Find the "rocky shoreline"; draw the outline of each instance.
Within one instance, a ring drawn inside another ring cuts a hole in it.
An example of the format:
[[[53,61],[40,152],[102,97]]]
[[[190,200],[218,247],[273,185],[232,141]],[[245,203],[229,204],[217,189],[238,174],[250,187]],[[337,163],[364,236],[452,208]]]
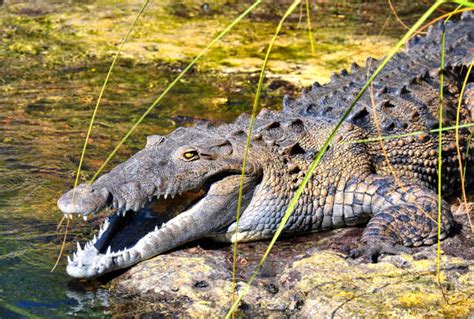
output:
[[[283,240],[278,242],[239,309],[240,317],[249,317],[346,318],[374,317],[378,315],[398,317],[434,317],[465,318],[474,313],[474,301],[471,297],[474,293],[474,242],[468,232],[461,233],[442,242],[443,255],[441,260],[442,284],[448,302],[446,302],[437,283],[436,270],[436,246],[417,248],[412,255],[385,256],[376,264],[367,264],[357,260],[347,259],[344,250],[359,238],[362,228],[350,228]],[[209,318],[225,316],[231,304],[232,270],[232,247],[201,243],[201,247],[194,245],[143,262],[111,281],[111,290],[116,297],[111,307],[124,314],[148,313],[150,317],[169,316]],[[237,290],[241,291],[269,242],[239,244]]]

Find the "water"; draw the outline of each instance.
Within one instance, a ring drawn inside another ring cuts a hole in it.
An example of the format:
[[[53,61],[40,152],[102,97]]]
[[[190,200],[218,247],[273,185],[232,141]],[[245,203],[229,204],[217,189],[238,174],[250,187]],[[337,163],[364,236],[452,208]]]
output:
[[[70,316],[101,317],[109,315],[111,297],[106,283],[82,283],[66,277],[64,257],[55,272],[50,271],[59,252],[64,229],[56,229],[61,216],[55,204],[60,194],[72,187],[89,118],[114,49],[140,5],[140,1],[121,1],[112,5],[108,1],[90,0],[79,3],[59,1],[7,1],[0,10],[0,283],[0,318],[33,317],[65,317]],[[214,3],[169,1],[150,5],[132,37],[115,71],[98,114],[80,181],[89,179],[131,125],[195,55],[234,17],[248,5],[239,1]],[[250,110],[263,54],[277,22],[286,8],[283,2],[279,5],[264,5],[245,21],[198,65],[163,101],[119,152],[111,164],[116,164],[143,146],[146,135],[167,133],[181,125],[189,125],[202,118],[218,122],[228,122],[244,111]],[[283,94],[292,92],[314,80],[326,81],[331,73],[355,61],[361,63],[370,55],[381,58],[405,30],[392,18],[381,35],[382,27],[390,12],[385,1],[366,3],[343,1],[326,4],[322,0],[312,11],[317,53],[312,57],[307,37],[305,20],[299,21],[300,9],[292,16],[275,48],[261,104],[278,110]],[[68,234],[65,251],[70,253],[76,241],[85,239],[97,225],[99,221],[83,222],[76,219]],[[427,6],[403,1],[397,5],[403,20],[410,24]]]

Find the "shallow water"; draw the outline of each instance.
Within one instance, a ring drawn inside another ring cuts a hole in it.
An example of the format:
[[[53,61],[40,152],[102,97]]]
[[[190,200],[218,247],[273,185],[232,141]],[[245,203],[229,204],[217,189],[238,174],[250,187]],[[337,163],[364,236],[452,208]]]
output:
[[[60,248],[64,228],[58,232],[56,227],[61,217],[55,203],[60,194],[72,186],[89,119],[114,49],[140,5],[140,1],[124,1],[111,5],[108,1],[90,0],[81,3],[57,1],[6,1],[0,9],[0,194],[0,318],[21,317],[62,317],[75,315],[100,318],[108,313],[109,297],[107,284],[86,285],[69,279],[65,274],[65,257],[54,273],[50,272]],[[200,49],[251,2],[223,2],[208,4],[202,1],[169,2],[150,5],[127,46],[108,87],[93,132],[81,178],[84,182],[92,175],[132,124]],[[166,133],[181,125],[190,125],[200,118],[220,122],[232,121],[241,112],[250,110],[262,56],[287,2],[283,1],[278,5],[264,5],[246,20],[182,80],[163,101],[119,152],[110,167],[124,159],[144,145],[145,135]],[[312,7],[316,54],[311,54],[304,21],[300,21],[299,8],[289,19],[272,56],[261,105],[276,109],[280,107],[282,94],[293,92],[314,80],[327,81],[330,74],[355,61],[361,63],[370,55],[382,57],[404,30],[392,17],[381,31],[390,11],[385,1],[367,3],[346,1],[332,2],[318,1]],[[72,251],[75,241],[85,239],[98,222],[85,223],[76,219],[67,237],[65,252]],[[428,6],[401,1],[397,6],[404,21],[410,24]]]

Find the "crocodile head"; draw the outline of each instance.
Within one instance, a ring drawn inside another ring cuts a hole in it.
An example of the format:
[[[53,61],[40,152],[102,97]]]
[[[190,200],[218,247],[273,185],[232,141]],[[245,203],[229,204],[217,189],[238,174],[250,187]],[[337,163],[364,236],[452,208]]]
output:
[[[90,185],[83,184],[63,195],[58,201],[58,206],[63,213],[69,216],[80,213],[86,220],[89,215],[108,209],[112,211],[100,228],[97,235],[83,246],[79,244],[72,260],[68,258],[67,273],[76,278],[89,278],[96,277],[117,269],[125,268],[196,239],[212,236],[235,221],[242,165],[242,157],[245,141],[228,137],[219,137],[218,132],[197,127],[195,128],[181,128],[166,136],[150,136],[144,149],[100,178]],[[248,204],[262,176],[261,167],[250,159],[247,164],[243,190],[243,209]]]

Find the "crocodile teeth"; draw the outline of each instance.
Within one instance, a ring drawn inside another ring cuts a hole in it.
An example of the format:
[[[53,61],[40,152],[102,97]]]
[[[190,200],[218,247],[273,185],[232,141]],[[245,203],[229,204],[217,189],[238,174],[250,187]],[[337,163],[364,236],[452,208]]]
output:
[[[130,260],[130,253],[127,251],[126,250],[123,254],[123,258],[125,262],[129,262]]]
[[[159,230],[157,225],[156,227],[155,225],[154,231],[157,232]]]
[[[109,219],[110,218],[106,218],[105,223],[104,221],[103,227],[104,231],[108,228],[110,224]]]
[[[79,242],[77,242],[77,252],[82,252],[82,250],[81,246]]]
[[[111,254],[111,246],[108,246],[106,253],[106,256],[110,256]]]
[[[82,215],[84,221],[87,221],[88,219],[88,215]]]
[[[69,257],[71,256],[67,256],[67,260],[68,264],[71,264],[72,262],[71,258]]]
[[[130,255],[132,259],[136,259],[139,254],[134,250],[133,249],[130,251]]]
[[[92,243],[94,243],[94,245],[97,241],[97,237],[95,234],[93,237]]]
[[[98,272],[101,273],[105,270],[105,265],[103,264],[101,264],[99,268]]]

